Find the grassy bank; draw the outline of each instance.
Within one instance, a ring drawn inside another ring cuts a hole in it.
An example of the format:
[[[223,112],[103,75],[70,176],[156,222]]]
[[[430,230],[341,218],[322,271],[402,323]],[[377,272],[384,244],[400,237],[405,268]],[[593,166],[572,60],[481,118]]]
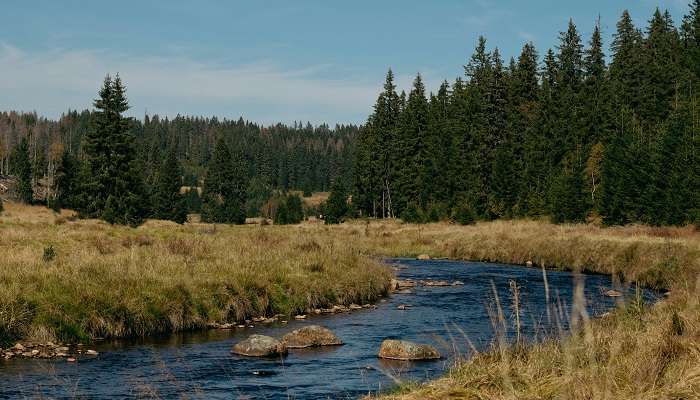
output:
[[[408,384],[381,398],[394,400],[427,399],[681,399],[700,398],[700,261],[700,234],[692,228],[668,228],[628,227],[605,229],[588,226],[556,226],[541,222],[496,222],[463,228],[432,225],[412,234],[416,252],[431,253],[436,256],[517,263],[533,260],[537,265],[605,273],[628,282],[633,280],[645,285],[670,289],[668,297],[649,307],[633,300],[601,320],[588,320],[583,312],[575,316],[580,319],[579,327],[573,335],[535,345],[517,345],[496,342],[487,352],[473,354],[470,359],[458,362],[443,378],[420,385]],[[398,255],[406,249],[405,238],[388,247]]]
[[[312,229],[266,226],[179,225],[153,220],[136,229],[112,226],[93,220],[74,220],[66,213],[59,216],[44,208],[6,203],[0,222],[0,334],[5,342],[19,337],[40,341],[54,338],[68,340],[110,337],[139,336],[200,328],[211,322],[234,322],[257,316],[303,312],[306,308],[327,307],[334,304],[368,303],[386,291],[391,272],[377,260],[365,257],[341,235],[327,235],[322,226]]]

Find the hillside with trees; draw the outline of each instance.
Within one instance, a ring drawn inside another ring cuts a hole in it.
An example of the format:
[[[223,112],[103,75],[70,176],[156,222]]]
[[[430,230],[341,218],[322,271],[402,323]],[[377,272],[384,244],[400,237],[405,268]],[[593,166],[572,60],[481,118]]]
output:
[[[297,190],[305,194],[328,191],[336,180],[350,182],[354,157],[354,141],[359,128],[353,125],[319,126],[299,123],[289,126],[282,124],[264,126],[242,120],[177,116],[173,119],[146,115],[143,120],[123,117],[124,128],[133,139],[131,145],[138,176],[144,186],[147,207],[144,216],[181,220],[181,213],[173,209],[166,210],[160,203],[171,196],[172,186],[204,187],[209,166],[215,159],[217,144],[222,141],[232,156],[238,157],[239,169],[235,172],[245,186],[244,210],[247,215],[259,215],[261,208],[276,193]],[[26,202],[39,202],[50,206],[75,208],[83,182],[79,172],[90,159],[90,146],[112,146],[108,127],[95,127],[101,112],[96,102],[96,111],[69,111],[56,121],[40,117],[34,113],[0,112],[0,176],[12,176],[12,182],[17,182],[14,196]],[[197,189],[185,193],[185,208],[191,212],[201,212],[202,202]],[[32,194],[27,191],[41,186],[42,191]],[[171,180],[174,175],[180,176],[176,183]],[[167,195],[163,189],[172,185]],[[95,212],[86,212],[87,217]]]

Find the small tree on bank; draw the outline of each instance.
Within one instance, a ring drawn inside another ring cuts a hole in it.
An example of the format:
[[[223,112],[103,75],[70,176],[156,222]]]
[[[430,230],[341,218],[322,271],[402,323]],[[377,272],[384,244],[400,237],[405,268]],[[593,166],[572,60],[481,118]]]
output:
[[[325,224],[337,224],[342,223],[344,219],[349,213],[349,207],[347,201],[348,195],[344,185],[340,182],[336,182],[333,187],[329,197],[323,208]]]

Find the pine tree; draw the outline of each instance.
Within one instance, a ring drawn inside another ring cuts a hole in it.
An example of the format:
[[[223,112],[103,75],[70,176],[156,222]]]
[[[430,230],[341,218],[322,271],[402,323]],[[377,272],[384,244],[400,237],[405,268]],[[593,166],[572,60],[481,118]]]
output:
[[[617,23],[617,28],[616,32],[613,36],[613,41],[611,46],[612,54],[612,61],[609,70],[611,82],[613,86],[613,94],[619,107],[626,105],[636,112],[639,110],[640,103],[641,79],[643,64],[643,40],[641,32],[635,27],[629,13],[626,9]]]
[[[197,188],[190,188],[185,195],[186,208],[188,213],[192,213],[197,214],[202,212],[202,202]]]
[[[64,151],[56,169],[55,181],[56,207],[61,208],[75,209],[78,205],[77,198],[80,189],[79,184],[78,177],[80,166],[79,162],[69,151]]]
[[[376,133],[377,143],[379,150],[378,164],[379,166],[379,183],[381,195],[381,216],[385,218],[394,216],[394,211],[392,201],[392,192],[395,185],[393,172],[395,168],[393,154],[396,144],[396,138],[399,119],[399,113],[400,99],[396,92],[393,73],[390,69],[387,73],[386,79],[383,90],[375,108],[374,120],[372,125]]]
[[[570,222],[584,222],[586,214],[586,199],[584,191],[583,178],[584,173],[583,168],[578,159],[578,155],[574,152],[569,154],[562,163],[562,168],[559,174],[554,180],[550,194],[552,198],[550,199],[552,219],[555,223]]]
[[[490,120],[494,118],[488,111],[495,111],[492,93],[495,82],[492,78],[493,65],[492,56],[486,49],[486,39],[480,36],[476,49],[465,69],[469,81],[466,91],[468,106],[469,133],[465,137],[465,142],[461,145],[466,149],[467,169],[464,173],[469,177],[465,196],[468,203],[479,217],[490,217],[488,208],[489,200],[489,182],[493,160],[493,153],[498,139],[493,134],[494,128],[490,126]]]
[[[543,179],[547,174],[547,169],[545,153],[541,148],[543,143],[542,132],[537,125],[541,106],[539,102],[541,94],[538,82],[538,55],[533,43],[526,43],[523,48],[516,64],[511,69],[510,90],[509,127],[512,137],[511,142],[514,164],[513,168],[520,170],[519,191],[515,193],[517,202],[516,207],[518,215],[539,214],[543,212],[543,202]]]
[[[700,0],[691,0],[689,13],[684,18],[681,29],[681,35],[683,47],[683,58],[684,66],[689,75],[688,77],[695,88],[700,82]]]
[[[178,160],[176,147],[172,146],[168,153],[166,158],[161,167],[157,177],[155,192],[152,199],[153,209],[153,217],[157,219],[170,220],[182,224],[187,220],[187,205],[184,196],[180,194],[182,183],[182,170]]]
[[[327,201],[323,206],[324,220],[326,224],[337,224],[342,223],[349,213],[349,207],[347,201],[348,195],[344,185],[340,181],[336,181]]]
[[[428,177],[427,162],[428,157],[426,143],[428,116],[428,104],[425,95],[425,89],[420,74],[415,79],[402,116],[400,134],[397,141],[396,151],[398,156],[397,169],[398,176],[395,203],[395,207],[399,215],[409,202],[419,202],[426,199],[426,194],[423,190],[425,181]]]
[[[304,218],[304,214],[302,200],[297,194],[288,194],[280,198],[274,220],[275,224],[281,225],[296,224],[300,223]]]
[[[515,212],[516,202],[521,180],[519,176],[520,168],[515,152],[515,139],[509,125],[509,100],[507,91],[509,86],[509,78],[503,69],[502,62],[497,47],[492,54],[493,64],[489,88],[489,95],[487,104],[488,122],[487,136],[490,165],[488,167],[489,178],[486,182],[486,189],[488,193],[488,217],[511,217]]]
[[[657,8],[649,24],[644,49],[644,67],[642,71],[643,82],[642,83],[640,116],[651,123],[656,124],[664,120],[668,115],[671,109],[671,103],[675,96],[681,74],[680,71],[681,63],[679,47],[679,37],[668,12],[663,13]]]
[[[600,21],[597,21],[588,47],[585,51],[585,56],[583,64],[584,84],[582,96],[584,104],[583,111],[583,132],[584,136],[581,140],[582,144],[587,148],[596,143],[607,140],[611,129],[610,124],[612,111],[611,107],[609,86],[606,81],[606,67],[601,35]]]
[[[141,170],[135,155],[134,138],[130,130],[130,121],[121,115],[130,108],[125,94],[126,90],[117,74],[114,80],[107,76],[94,104],[97,111],[94,113],[90,129],[84,138],[83,148],[87,165],[82,178],[83,192],[84,196],[81,213],[86,216],[99,217],[110,223],[136,225],[141,223],[146,214],[148,204]]]
[[[207,222],[241,224],[245,222],[245,210],[246,188],[244,170],[241,156],[232,157],[226,142],[222,136],[218,141],[205,178],[203,193],[203,208],[202,219]]]
[[[11,158],[13,159],[12,170],[17,176],[17,196],[20,201],[28,204],[32,204],[33,200],[32,175],[32,164],[30,159],[28,139],[24,136],[17,147],[15,148],[14,153]]]
[[[609,144],[605,147],[602,168],[602,189],[600,211],[605,225],[621,225],[630,222],[632,219],[629,214],[629,203],[633,196],[631,188],[633,171],[631,169],[632,162],[629,150],[631,146],[628,136],[624,132],[613,136]]]

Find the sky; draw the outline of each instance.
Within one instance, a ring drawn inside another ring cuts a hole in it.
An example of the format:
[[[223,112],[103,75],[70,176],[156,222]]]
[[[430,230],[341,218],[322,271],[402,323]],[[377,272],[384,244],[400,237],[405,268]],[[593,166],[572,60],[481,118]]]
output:
[[[54,119],[69,109],[90,109],[105,75],[119,73],[127,86],[131,109],[128,114],[141,119],[145,114],[166,116],[189,115],[244,119],[264,124],[298,121],[318,123],[364,123],[378,94],[388,68],[393,68],[399,88],[408,90],[415,75],[420,72],[431,91],[444,79],[451,81],[461,74],[480,34],[486,37],[490,48],[497,47],[506,60],[517,55],[525,42],[532,41],[541,55],[556,44],[557,37],[572,17],[586,43],[599,14],[607,47],[621,12],[628,8],[637,26],[644,27],[656,7],[670,11],[678,27],[690,0],[592,0],[584,1],[504,0],[373,0],[334,1],[330,0],[269,0],[245,1],[123,0],[118,2],[65,0],[2,0],[0,15],[0,110],[33,111]]]

